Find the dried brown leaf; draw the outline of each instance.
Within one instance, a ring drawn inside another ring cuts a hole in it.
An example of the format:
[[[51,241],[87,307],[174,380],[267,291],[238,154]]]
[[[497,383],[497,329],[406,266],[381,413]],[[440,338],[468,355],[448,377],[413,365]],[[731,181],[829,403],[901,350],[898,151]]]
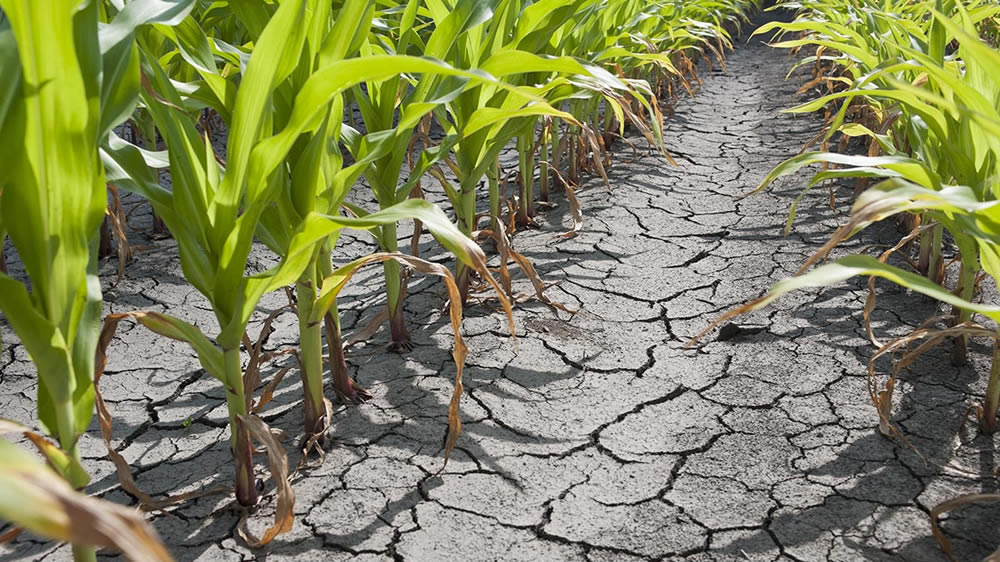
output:
[[[132,259],[133,253],[133,249],[128,240],[126,232],[127,224],[126,215],[123,208],[117,187],[108,182],[107,187],[112,196],[112,203],[110,207],[106,209],[106,213],[110,220],[112,230],[117,246],[118,261],[117,276],[115,285],[123,279],[125,265]]]
[[[274,524],[266,529],[264,535],[259,538],[255,537],[246,527],[247,514],[245,510],[237,527],[238,532],[251,548],[257,548],[267,545],[277,536],[292,530],[294,523],[294,510],[295,494],[289,482],[289,473],[287,453],[281,445],[277,437],[263,420],[255,416],[236,415],[239,427],[248,429],[252,437],[265,445],[272,480],[275,482],[276,503]]]
[[[126,318],[138,319],[148,313],[134,312],[135,313],[115,314],[107,316],[98,340],[95,369],[94,386],[96,409],[102,438],[110,459],[114,465],[121,485],[125,491],[138,499],[141,508],[145,511],[157,511],[197,498],[220,493],[231,493],[234,489],[225,485],[171,496],[158,500],[139,488],[132,476],[129,463],[114,448],[111,443],[113,437],[112,418],[99,389],[99,383],[105,369],[107,358],[106,352],[120,321]]]
[[[456,366],[455,388],[449,404],[449,426],[445,449],[445,466],[461,431],[459,407],[464,388],[462,384],[462,376],[468,349],[461,335],[462,305],[460,293],[452,272],[444,266],[405,254],[396,252],[392,253],[376,253],[364,258],[356,269],[339,281],[345,285],[357,270],[365,265],[392,260],[396,261],[418,273],[439,276],[445,282],[449,295],[449,315],[455,342],[453,348],[453,356]],[[488,273],[484,277],[493,283],[501,300],[509,308],[509,302],[500,291],[495,281]],[[513,325],[512,316],[509,316],[511,333],[513,334]],[[485,269],[485,262],[481,267]]]
[[[18,537],[25,529],[22,527],[14,527],[0,535],[0,545],[11,541]]]
[[[369,322],[354,334],[344,345],[345,349],[353,346],[359,343],[365,342],[372,338],[387,321],[389,316],[387,307],[382,307],[372,318]]]
[[[579,201],[576,196],[575,191],[571,184],[567,181],[557,169],[553,168],[552,170],[563,185],[569,202],[574,225],[571,230],[557,235],[559,238],[568,239],[574,237],[583,226],[583,217]]]
[[[53,471],[41,464],[16,462],[5,465],[0,474],[0,486],[11,489],[23,502],[29,502],[22,513],[31,526],[31,531],[47,538],[76,544],[89,545],[120,550],[128,560],[163,562],[173,560],[153,529],[134,509],[86,496],[74,490],[69,484]],[[4,534],[5,540],[16,536],[15,530]]]
[[[277,387],[291,369],[290,365],[279,370],[273,377],[263,388],[261,392],[261,396],[251,410],[252,413],[259,413],[263,407],[273,399],[273,395]]]
[[[930,515],[932,533],[935,539],[948,559],[954,562],[954,558],[952,552],[952,543],[944,534],[941,530],[939,524],[939,517],[943,514],[967,505],[986,502],[995,502],[1000,501],[1000,494],[994,493],[977,493],[975,494],[965,494],[941,503],[932,509]],[[986,558],[983,562],[994,562],[1000,554],[1000,549]]]
[[[868,362],[868,387],[871,400],[879,416],[879,427],[884,436],[897,437],[915,452],[926,464],[926,460],[890,420],[892,392],[899,374],[919,357],[946,339],[958,336],[980,337],[998,339],[996,331],[985,328],[972,322],[968,322],[943,329],[938,329],[931,327],[938,322],[952,318],[939,316],[926,320],[922,326],[905,336],[893,339],[875,352]],[[876,360],[886,354],[892,355],[901,350],[903,354],[894,364],[892,373],[884,389],[879,388],[875,365]],[[911,349],[911,345],[919,340],[923,342],[915,348]]]
[[[546,286],[544,285],[530,261],[523,255],[510,248],[510,255],[530,280],[534,288],[536,298],[545,304],[553,308],[565,311],[571,314],[576,314],[577,311],[569,308],[562,304],[551,300],[544,293]]]
[[[245,391],[246,409],[251,410],[253,394],[262,381],[260,371],[263,364],[278,355],[294,353],[294,349],[288,349],[272,354],[263,353],[263,346],[273,331],[272,326],[274,320],[292,307],[286,305],[271,312],[264,320],[256,342],[251,343],[248,335],[244,333],[242,338],[244,346],[249,354],[248,364],[244,371],[243,382]]]
[[[875,289],[876,276],[871,276],[868,280],[868,293],[865,304],[863,314],[863,319],[868,339],[877,347],[882,347],[882,344],[875,338],[871,323],[871,315],[875,308],[877,300]],[[930,227],[926,225],[922,227],[918,224],[908,235],[903,237],[896,245],[882,253],[878,259],[882,262],[885,263],[891,255],[904,247]]]

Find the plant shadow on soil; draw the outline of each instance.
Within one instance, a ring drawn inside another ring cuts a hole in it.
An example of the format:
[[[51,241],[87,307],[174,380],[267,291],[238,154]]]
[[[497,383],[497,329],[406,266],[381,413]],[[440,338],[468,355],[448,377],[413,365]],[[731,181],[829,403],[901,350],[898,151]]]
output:
[[[385,527],[395,516],[426,499],[428,493],[442,481],[430,475],[441,467],[444,438],[447,430],[447,404],[440,397],[449,393],[454,370],[449,343],[450,327],[441,311],[443,287],[436,279],[413,278],[406,308],[423,311],[423,318],[410,311],[415,349],[404,356],[379,350],[384,345],[377,340],[349,355],[349,368],[360,384],[378,391],[376,401],[359,406],[337,406],[325,448],[329,453],[337,450],[360,451],[371,446],[395,449],[394,457],[425,456],[425,477],[402,497],[386,503],[385,509],[342,534],[335,529],[321,531],[324,544],[348,551],[365,541],[374,529]],[[115,420],[116,436],[128,435],[129,446],[142,450],[165,446],[174,448],[179,458],[159,459],[145,466],[140,455],[132,469],[140,487],[148,486],[147,492],[166,493],[228,484],[232,469],[222,388],[206,374],[195,370],[186,380],[207,383],[195,392],[181,392],[156,407],[158,420],[174,420],[149,426]],[[171,515],[157,516],[154,523],[169,544],[183,542],[182,559],[195,558],[222,538],[232,534],[240,513],[226,496],[210,496],[178,507]],[[553,444],[561,440],[517,432],[489,423],[481,412],[463,412],[464,434],[453,454],[454,462],[466,461],[498,473],[505,472],[478,443],[482,439]],[[300,396],[297,372],[291,371],[280,385],[261,415],[273,427],[293,436],[301,434]],[[355,303],[368,303],[379,298],[378,290],[361,289],[343,304],[345,334],[366,322],[368,316],[353,313]],[[486,387],[503,373],[497,369],[468,366],[464,383],[472,391]],[[518,385],[551,384],[557,377],[550,373],[516,368]],[[320,474],[330,471],[330,488],[346,487],[339,481],[352,464],[321,467]],[[294,366],[294,359],[288,358],[268,366],[262,374],[265,384],[280,368]],[[93,489],[114,489],[118,478],[113,473],[93,484]],[[497,315],[488,305],[469,307],[468,317]],[[282,554],[295,554],[297,545],[280,539]],[[292,465],[299,460],[291,441],[285,441]],[[469,395],[463,399],[463,410],[477,409]],[[519,398],[494,388],[504,401]],[[578,373],[568,371],[557,376],[573,379]],[[307,468],[301,476],[315,478],[314,470]],[[208,439],[208,443],[192,450],[191,444]],[[302,553],[316,547],[304,540]],[[257,455],[258,469],[263,463],[263,455]],[[270,513],[269,505],[261,513]]]
[[[769,512],[766,528],[727,546],[732,554],[760,552],[760,546],[779,538],[787,553],[826,536],[832,557],[840,540],[852,555],[872,560],[939,560],[941,550],[931,535],[927,512],[939,503],[964,493],[989,493],[997,491],[996,439],[979,435],[974,416],[969,416],[969,405],[984,392],[993,347],[971,340],[968,365],[952,365],[950,339],[923,355],[900,374],[895,393],[893,420],[908,443],[882,436],[875,425],[878,419],[873,406],[862,398],[871,413],[871,429],[861,429],[865,435],[837,448],[834,458],[808,468],[808,479],[836,487],[821,501],[803,509],[779,509]],[[843,296],[867,294],[867,280],[855,278],[840,287],[823,289],[809,305],[794,310],[790,316],[807,322],[806,327],[778,336],[784,339],[823,337],[826,347],[853,355],[865,365],[876,349],[868,340],[860,319],[863,299],[850,308],[843,307]],[[894,337],[904,336],[928,318],[943,313],[938,302],[879,280],[877,306],[872,318],[874,333],[885,343]],[[942,525],[953,544],[955,560],[982,560],[996,549],[1000,504],[985,503],[957,509]],[[845,243],[852,251],[889,248],[901,238],[891,219],[870,228],[856,241]],[[816,201],[800,208],[796,223],[813,224],[830,219],[830,208]],[[879,538],[888,542],[900,541],[890,552],[864,543],[882,522],[888,527]],[[924,525],[929,531],[916,538],[893,537],[893,525]],[[748,240],[766,239],[766,229],[735,230],[726,237],[743,236]],[[875,363],[880,384],[885,384],[893,364],[884,356]],[[902,524],[889,521],[899,516],[892,508],[916,506],[915,516]],[[826,241],[824,236],[797,235],[814,249]],[[831,529],[860,529],[857,536],[831,534]],[[866,375],[852,377],[854,385],[866,385]],[[964,474],[949,469],[948,465],[964,467]]]

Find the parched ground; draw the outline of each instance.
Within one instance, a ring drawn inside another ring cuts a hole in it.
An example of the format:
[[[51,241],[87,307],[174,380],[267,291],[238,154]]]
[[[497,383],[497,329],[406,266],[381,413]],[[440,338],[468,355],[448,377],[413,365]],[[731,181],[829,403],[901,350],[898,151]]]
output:
[[[796,270],[843,219],[850,188],[841,189],[839,211],[831,210],[825,189],[806,199],[792,234],[781,236],[790,203],[808,179],[805,173],[764,193],[744,198],[774,165],[796,152],[820,127],[818,118],[780,115],[802,81],[783,79],[793,60],[754,39],[728,57],[728,73],[707,72],[698,96],[682,101],[667,122],[667,142],[680,167],[670,167],[661,156],[621,149],[607,189],[596,180],[579,193],[587,217],[581,233],[568,241],[555,237],[572,223],[564,202],[543,217],[541,229],[517,234],[515,243],[550,283],[549,297],[581,312],[571,315],[532,301],[518,306],[516,348],[492,303],[469,306],[464,331],[471,350],[465,379],[464,432],[448,466],[442,469],[442,448],[454,372],[441,283],[414,278],[407,307],[416,348],[403,356],[382,351],[383,333],[351,352],[351,373],[376,396],[363,406],[337,406],[326,460],[296,475],[296,526],[265,549],[251,550],[233,534],[239,515],[228,496],[208,496],[152,516],[154,525],[178,560],[652,560],[944,560],[930,533],[928,510],[960,493],[996,491],[996,441],[976,436],[971,422],[961,429],[967,405],[983,395],[990,349],[974,343],[969,367],[950,365],[946,347],[926,355],[898,385],[895,419],[917,451],[880,436],[867,388],[867,362],[873,351],[863,329],[864,281],[825,291],[802,292],[738,321],[739,330],[712,334],[695,350],[682,345],[722,312],[753,297]],[[196,490],[230,482],[232,472],[223,392],[185,345],[153,336],[143,328],[124,324],[111,347],[108,371],[100,386],[115,418],[116,447],[129,461],[140,487],[153,494]],[[206,302],[183,281],[173,242],[159,240],[127,266],[125,279],[106,293],[107,311],[166,310],[214,334],[215,324]],[[0,384],[1,414],[33,425],[34,370],[23,349],[5,327]],[[944,523],[959,560],[980,560],[1000,544],[1000,509],[967,507]],[[873,324],[881,339],[902,335],[937,311],[933,303],[884,286]],[[381,306],[380,272],[372,269],[350,288],[342,303],[346,333],[364,325]],[[119,486],[95,428],[81,443],[94,480],[88,491],[118,502],[135,503]],[[292,373],[262,415],[273,426],[300,435],[297,381]],[[0,560],[68,559],[68,549],[25,536],[0,548]],[[279,315],[266,347],[274,351],[295,343],[295,316]],[[846,251],[892,243],[900,236],[888,224],[847,245]],[[343,255],[360,255],[372,246],[361,236],[343,241]],[[272,497],[250,519],[258,533],[272,514]],[[279,293],[261,303],[264,314],[285,304]],[[266,370],[265,378],[289,363],[280,361]],[[272,263],[261,251],[256,268]]]

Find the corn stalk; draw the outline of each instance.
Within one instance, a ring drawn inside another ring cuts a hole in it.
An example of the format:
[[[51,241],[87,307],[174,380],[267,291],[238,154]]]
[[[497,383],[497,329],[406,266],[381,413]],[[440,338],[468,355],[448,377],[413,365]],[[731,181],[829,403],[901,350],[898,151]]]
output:
[[[97,155],[98,146],[107,139],[110,131],[132,113],[139,94],[139,63],[133,35],[137,26],[153,23],[173,26],[191,9],[192,1],[161,2],[136,0],[99,31],[100,12],[97,3],[64,0],[40,6],[32,2],[6,0],[0,3],[6,18],[0,25],[0,74],[6,77],[0,89],[0,149],[12,160],[0,173],[0,232],[6,231],[26,268],[31,288],[5,275],[0,275],[0,307],[39,370],[37,414],[42,428],[60,445],[47,451],[48,462],[73,488],[82,489],[90,480],[80,463],[77,440],[89,425],[94,409],[94,365],[101,310],[101,287],[95,271],[100,227],[106,205],[105,174]],[[74,545],[74,557],[79,560],[94,560],[94,550],[83,543]]]

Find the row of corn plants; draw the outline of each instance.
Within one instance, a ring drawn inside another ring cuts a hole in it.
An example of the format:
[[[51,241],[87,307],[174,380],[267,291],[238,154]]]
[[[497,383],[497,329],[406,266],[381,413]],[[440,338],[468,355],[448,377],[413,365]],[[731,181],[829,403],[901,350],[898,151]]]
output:
[[[1000,307],[980,301],[978,287],[986,278],[995,283],[1000,273],[1000,54],[991,42],[1000,19],[1000,7],[994,2],[971,0],[853,0],[846,2],[807,0],[777,5],[799,10],[794,22],[764,25],[757,34],[777,30],[782,36],[774,45],[803,55],[797,65],[812,69],[812,78],[801,91],[818,89],[824,94],[787,111],[791,113],[826,112],[826,127],[812,144],[820,143],[820,151],[805,151],[775,167],[758,189],[762,190],[777,179],[814,164],[821,165],[792,207],[787,227],[792,229],[797,206],[809,188],[850,177],[859,181],[849,217],[825,245],[804,263],[796,276],[776,283],[766,295],[726,314],[720,321],[764,306],[793,290],[835,285],[855,276],[868,276],[870,293],[864,312],[869,337],[877,349],[869,366],[871,396],[882,433],[906,440],[892,421],[892,397],[897,375],[923,353],[944,342],[952,342],[954,364],[966,363],[968,337],[992,339],[995,349],[983,399],[972,404],[982,433],[996,433],[1000,400],[1000,341],[996,327],[983,327],[973,321],[976,313],[995,323],[1000,320]],[[906,336],[883,343],[874,335],[869,318],[875,305],[874,278],[883,278],[949,307]],[[875,223],[892,217],[901,220],[909,232],[897,245],[878,256],[852,255],[812,268],[842,242]],[[933,532],[950,557],[950,544],[937,526],[937,515],[968,502],[996,499],[976,496],[948,502],[932,513]],[[876,382],[875,360],[887,354],[898,358],[886,385]],[[842,150],[854,139],[862,154],[828,151],[837,139]],[[950,276],[944,256],[952,249],[957,250],[956,270]]]
[[[544,201],[557,178],[570,196],[585,170],[603,176],[613,139],[632,127],[666,154],[661,125],[663,102],[695,89],[698,62],[722,64],[723,53],[754,0],[643,1],[633,0],[429,0],[332,2],[316,0],[206,2],[197,0],[0,0],[0,144],[12,163],[0,169],[0,234],[8,236],[27,273],[24,281],[0,273],[0,309],[38,368],[38,422],[46,437],[4,420],[3,431],[20,433],[37,446],[49,466],[42,470],[5,444],[0,461],[15,468],[0,479],[0,517],[42,535],[73,542],[76,560],[95,560],[94,546],[116,546],[132,559],[170,559],[147,524],[127,511],[108,508],[75,493],[89,483],[76,445],[98,411],[101,430],[124,487],[147,508],[162,507],[182,498],[154,500],[136,487],[126,461],[110,447],[111,416],[96,387],[117,325],[128,318],[165,337],[190,343],[202,367],[225,388],[234,461],[233,494],[246,509],[260,502],[254,452],[265,449],[277,500],[275,523],[259,538],[244,534],[252,545],[264,545],[293,526],[294,492],[288,482],[288,460],[280,441],[258,414],[259,356],[247,332],[263,295],[292,287],[299,331],[296,352],[302,384],[305,450],[321,445],[332,411],[324,390],[324,338],[334,390],[340,398],[356,402],[371,396],[348,376],[336,299],[353,274],[367,264],[383,263],[390,340],[397,351],[410,347],[402,306],[408,272],[437,275],[447,283],[456,368],[444,459],[458,439],[462,368],[467,353],[460,334],[462,310],[473,290],[492,289],[513,328],[508,256],[533,276],[531,264],[512,250],[502,211],[508,172],[499,165],[500,153],[513,143],[519,151],[510,224],[530,225],[537,186]],[[135,311],[101,319],[101,283],[96,270],[104,215],[120,220],[120,209],[107,209],[109,188],[140,194],[176,240],[184,277],[211,305],[219,329],[213,335],[165,312]],[[336,266],[331,256],[344,228],[370,232],[381,251]],[[415,255],[424,230],[456,259],[454,271]],[[448,197],[446,211],[421,198],[421,179],[429,173]],[[248,261],[258,241],[280,259],[264,272],[248,272]],[[501,250],[501,283],[495,281],[478,237],[492,237]],[[414,221],[412,252],[400,252],[398,224]],[[348,195],[367,183],[377,208],[364,208]],[[9,493],[19,481],[47,482],[55,473],[65,483]],[[221,119],[227,136],[223,152],[210,143],[210,128]],[[24,493],[38,499],[38,510],[22,510]]]

